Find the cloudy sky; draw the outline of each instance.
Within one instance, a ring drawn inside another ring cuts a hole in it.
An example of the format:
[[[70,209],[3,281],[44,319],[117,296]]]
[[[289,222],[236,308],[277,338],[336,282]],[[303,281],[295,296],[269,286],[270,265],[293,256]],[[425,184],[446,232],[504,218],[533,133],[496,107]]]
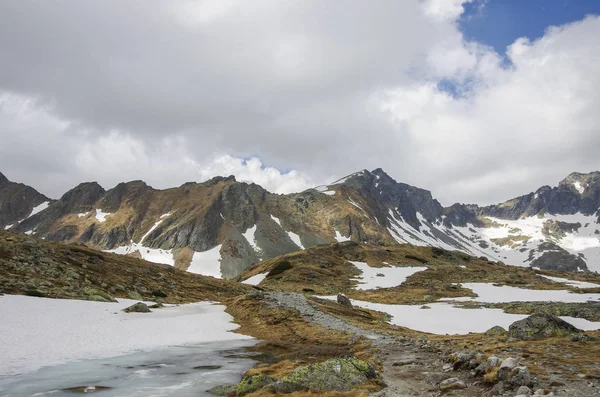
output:
[[[600,169],[600,24],[598,3],[581,0],[547,2],[539,0],[388,0],[366,1],[276,0],[124,1],[120,0],[54,1],[7,0],[0,2],[0,171],[12,180],[29,184],[54,198],[81,181],[95,180],[108,188],[121,181],[141,179],[158,188],[176,186],[186,181],[203,181],[215,175],[236,175],[238,180],[253,181],[276,193],[291,192],[331,181],[357,170],[381,167],[395,179],[431,190],[445,206],[457,201],[487,204],[527,193],[544,184],[554,185],[571,171],[587,172]]]

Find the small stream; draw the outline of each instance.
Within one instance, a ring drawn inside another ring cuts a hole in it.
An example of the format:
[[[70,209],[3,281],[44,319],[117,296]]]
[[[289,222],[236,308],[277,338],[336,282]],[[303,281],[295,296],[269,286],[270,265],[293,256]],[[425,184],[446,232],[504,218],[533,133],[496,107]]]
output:
[[[217,385],[239,382],[242,373],[253,366],[256,362],[246,348],[255,344],[257,340],[239,340],[170,347],[151,351],[141,352],[105,359],[97,359],[74,362],[43,368],[31,373],[0,377],[0,397],[14,397],[75,396],[82,393],[92,393],[101,397],[161,397],[165,396],[194,397],[211,396],[205,391]]]

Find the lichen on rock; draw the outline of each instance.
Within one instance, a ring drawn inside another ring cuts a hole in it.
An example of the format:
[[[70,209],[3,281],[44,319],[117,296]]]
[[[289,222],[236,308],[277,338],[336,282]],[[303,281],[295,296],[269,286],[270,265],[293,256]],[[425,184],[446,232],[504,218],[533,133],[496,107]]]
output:
[[[323,391],[349,391],[357,386],[366,382],[371,379],[380,379],[373,365],[360,360],[355,357],[344,357],[331,359],[323,362],[297,368],[272,386],[274,391],[288,393],[300,390]]]

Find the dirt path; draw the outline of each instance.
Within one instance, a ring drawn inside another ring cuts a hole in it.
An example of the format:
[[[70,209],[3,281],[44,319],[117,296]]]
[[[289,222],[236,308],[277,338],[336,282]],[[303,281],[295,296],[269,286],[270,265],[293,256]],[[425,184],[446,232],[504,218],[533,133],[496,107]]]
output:
[[[378,393],[374,393],[373,397],[435,397],[440,396],[438,384],[441,380],[453,377],[461,378],[468,384],[469,373],[459,372],[442,372],[443,362],[427,341],[420,341],[409,338],[403,339],[396,338],[389,335],[365,330],[337,317],[323,312],[315,307],[303,294],[286,292],[268,292],[266,296],[266,303],[273,307],[278,307],[296,309],[305,320],[324,328],[353,333],[357,337],[362,336],[371,340],[373,347],[379,350],[379,357],[382,361],[383,367],[382,376],[388,387]],[[477,386],[470,386],[466,389],[447,393],[446,396],[480,397],[484,389]]]

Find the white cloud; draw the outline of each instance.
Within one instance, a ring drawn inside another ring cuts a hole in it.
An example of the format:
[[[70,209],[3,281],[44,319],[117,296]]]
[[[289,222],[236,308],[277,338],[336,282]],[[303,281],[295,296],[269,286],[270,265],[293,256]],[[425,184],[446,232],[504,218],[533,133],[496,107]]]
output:
[[[422,4],[426,14],[432,18],[444,21],[454,21],[463,14],[464,10],[463,4],[470,3],[474,0],[423,0]]]
[[[245,159],[235,158],[229,155],[222,155],[216,157],[209,163],[203,166],[200,172],[201,179],[205,180],[215,176],[223,176],[234,175],[238,181],[251,183],[255,183],[274,193],[282,194],[302,191],[308,188],[315,186],[306,175],[294,170],[284,173],[273,167],[265,166],[259,158],[255,157]]]
[[[234,174],[240,180],[256,182],[275,192],[297,191],[366,168],[381,167],[398,180],[429,189],[446,205],[455,201],[488,203],[531,191],[543,184],[553,184],[570,172],[599,169],[600,81],[600,50],[592,39],[600,34],[598,16],[547,31],[540,40],[518,39],[507,51],[510,66],[503,63],[503,55],[480,43],[465,41],[456,23],[464,11],[465,0],[381,1],[376,6],[360,1],[339,2],[258,0],[254,2],[178,1],[154,6],[107,1],[37,3],[11,0],[0,3],[0,48],[5,55],[0,73],[0,170],[15,180],[26,182],[55,197],[82,180],[98,180],[107,188],[123,180],[142,179],[159,189],[220,174]],[[440,82],[456,88],[442,91]]]

